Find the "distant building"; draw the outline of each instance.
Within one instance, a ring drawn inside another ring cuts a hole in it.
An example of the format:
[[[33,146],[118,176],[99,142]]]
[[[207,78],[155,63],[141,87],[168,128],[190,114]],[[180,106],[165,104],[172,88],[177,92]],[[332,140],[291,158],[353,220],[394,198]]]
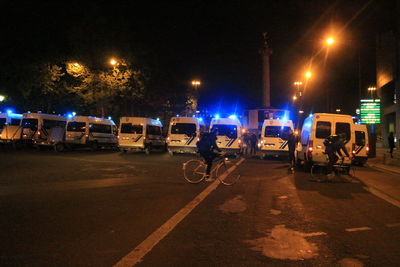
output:
[[[395,19],[388,29],[378,34],[376,46],[376,78],[379,98],[381,98],[381,112],[382,116],[381,120],[382,140],[384,146],[388,146],[387,139],[389,132],[393,132],[398,140],[400,137],[400,18],[397,16],[393,16]],[[396,14],[400,14],[400,3],[397,1],[393,1],[394,8],[391,10]]]

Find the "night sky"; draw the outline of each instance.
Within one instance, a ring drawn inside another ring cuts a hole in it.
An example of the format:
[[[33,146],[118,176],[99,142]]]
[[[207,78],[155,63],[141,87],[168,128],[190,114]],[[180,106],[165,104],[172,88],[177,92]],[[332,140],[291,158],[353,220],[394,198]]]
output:
[[[10,65],[34,64],[38,61],[71,58],[99,66],[111,56],[123,57],[128,54],[137,60],[138,64],[147,65],[157,76],[155,86],[167,87],[171,90],[185,90],[193,78],[202,80],[200,105],[212,111],[219,109],[228,112],[238,109],[257,107],[261,105],[261,60],[259,51],[262,46],[262,32],[268,32],[273,53],[271,57],[271,88],[272,106],[279,108],[287,104],[293,93],[293,81],[303,79],[303,74],[310,59],[314,54],[312,79],[308,85],[305,99],[310,111],[322,111],[326,103],[326,92],[330,93],[332,108],[340,107],[345,113],[354,113],[358,97],[358,58],[360,58],[362,88],[364,93],[367,87],[375,84],[375,43],[376,33],[389,24],[391,19],[387,7],[374,1],[216,1],[209,3],[198,1],[173,2],[135,1],[101,3],[65,1],[20,3],[14,2],[3,6],[1,19],[2,29],[1,56],[3,69]],[[336,44],[326,56],[326,49],[318,53],[322,46],[322,39],[331,33],[338,36]]]

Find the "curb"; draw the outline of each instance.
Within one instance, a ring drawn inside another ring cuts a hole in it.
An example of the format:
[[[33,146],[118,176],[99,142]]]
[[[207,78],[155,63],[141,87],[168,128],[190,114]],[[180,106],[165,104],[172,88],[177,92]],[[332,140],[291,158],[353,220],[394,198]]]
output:
[[[374,187],[368,185],[363,182],[366,185],[362,187],[364,188],[364,189],[378,197],[386,201],[399,208],[400,208],[400,200],[396,199],[380,190]]]
[[[367,164],[368,167],[382,171],[390,172],[391,173],[396,174],[400,174],[400,169],[398,170],[393,170],[395,169],[388,167],[390,168],[386,168],[384,164]]]

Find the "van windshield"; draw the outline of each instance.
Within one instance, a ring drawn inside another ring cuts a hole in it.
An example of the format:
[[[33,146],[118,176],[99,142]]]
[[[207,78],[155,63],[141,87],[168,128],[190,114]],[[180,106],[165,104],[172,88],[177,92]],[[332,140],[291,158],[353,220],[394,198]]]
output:
[[[356,139],[355,141],[357,146],[364,146],[366,143],[366,139],[365,132],[363,131],[356,131],[355,134],[355,139]]]
[[[121,126],[121,133],[132,134],[142,134],[143,130],[143,126],[139,125],[133,125],[130,123],[122,123]]]
[[[171,128],[171,134],[185,134],[188,136],[195,136],[196,134],[196,124],[192,123],[175,123],[177,124],[173,124]]]
[[[0,118],[0,129],[3,128],[6,123],[6,118]]]
[[[38,120],[36,119],[23,119],[22,122],[22,127],[24,128],[37,129],[38,124]]]
[[[220,136],[226,136],[230,138],[237,138],[237,125],[232,125],[218,124],[214,124],[212,127],[211,131],[213,132],[217,132],[217,135]]]
[[[86,123],[84,122],[69,122],[67,126],[67,131],[74,132],[85,132],[86,127]]]
[[[291,128],[287,126],[281,127],[283,126],[266,126],[265,131],[264,137],[273,137],[280,138],[284,140],[287,140],[288,138],[289,132],[291,129]]]

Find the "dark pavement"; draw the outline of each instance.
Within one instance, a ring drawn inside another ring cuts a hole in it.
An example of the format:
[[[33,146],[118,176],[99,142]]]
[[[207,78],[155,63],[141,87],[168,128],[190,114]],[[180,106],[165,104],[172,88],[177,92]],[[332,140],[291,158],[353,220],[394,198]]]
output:
[[[194,156],[186,155],[170,156],[160,153],[149,155],[106,151],[98,152],[80,151],[57,154],[51,151],[24,151],[1,150],[0,155],[1,168],[0,179],[0,229],[0,266],[113,266],[207,187],[211,183],[189,184],[182,179],[181,164]],[[137,266],[398,266],[400,238],[400,209],[365,190],[363,182],[345,180],[332,183],[322,183],[310,182],[310,174],[299,171],[294,174],[288,173],[286,164],[276,161],[248,159],[239,166],[242,176],[240,182],[230,187],[220,185],[147,254]],[[386,174],[366,168],[356,170],[356,175],[378,177]]]

